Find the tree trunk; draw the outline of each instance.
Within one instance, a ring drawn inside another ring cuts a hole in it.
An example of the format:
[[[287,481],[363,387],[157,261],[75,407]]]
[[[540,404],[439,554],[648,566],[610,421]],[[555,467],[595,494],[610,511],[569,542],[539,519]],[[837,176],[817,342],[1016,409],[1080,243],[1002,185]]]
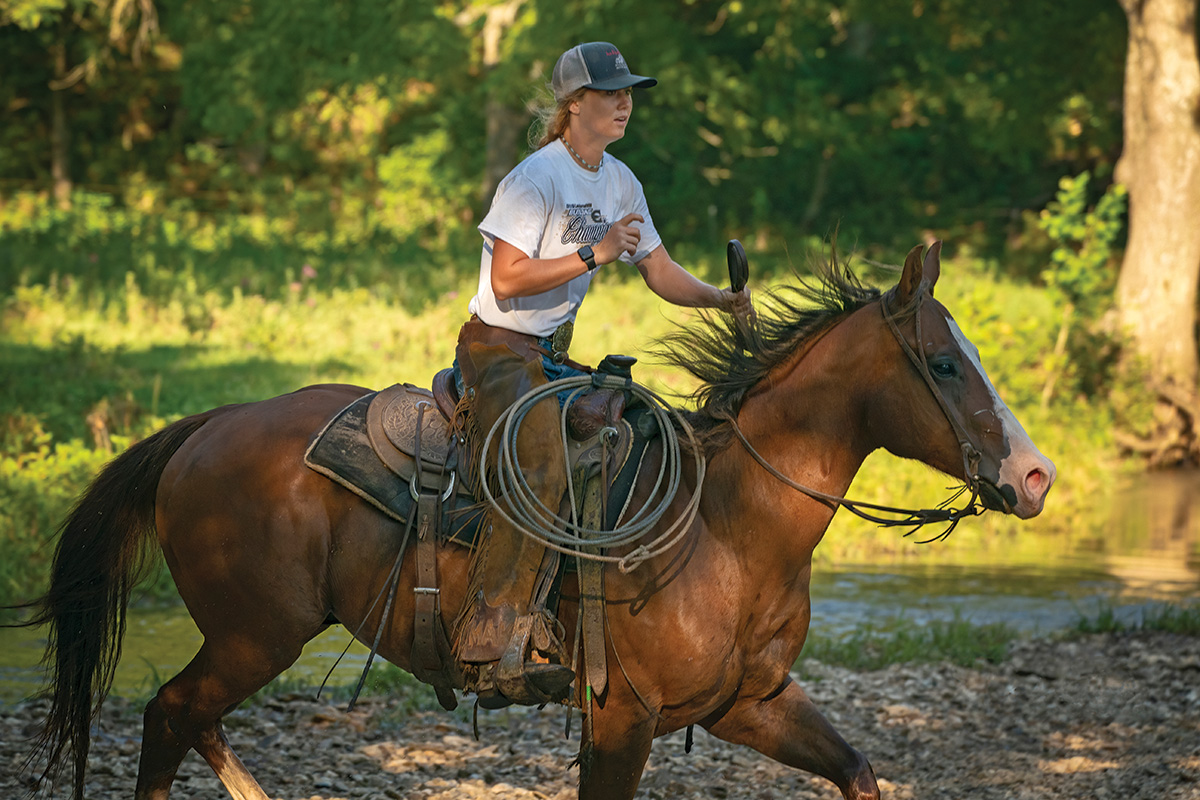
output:
[[[65,102],[67,67],[66,47],[64,41],[53,45],[52,51],[54,62],[54,78],[51,88],[51,125],[50,146],[52,189],[57,206],[61,209],[70,209],[72,186],[69,167],[69,130],[66,118]]]
[[[519,147],[518,136],[521,130],[522,117],[499,98],[489,97],[486,104],[487,125],[486,130],[486,166],[480,189],[480,201],[482,214],[486,215],[499,182],[515,167]]]
[[[1195,428],[1196,416],[1197,349],[1195,337],[1197,291],[1200,265],[1200,69],[1196,50],[1196,0],[1120,0],[1128,18],[1128,47],[1124,94],[1124,148],[1115,177],[1129,188],[1129,240],[1117,287],[1118,318],[1130,340],[1129,361],[1141,363],[1164,408],[1156,415],[1158,428],[1144,444],[1156,466],[1195,461],[1200,457]]]
[[[480,188],[481,213],[486,215],[497,185],[516,164],[519,145],[518,139],[522,118],[518,111],[514,109],[493,89],[489,94],[485,106],[486,124],[485,169]],[[483,65],[486,72],[491,73],[500,63],[501,42],[508,29],[512,27],[524,0],[509,0],[486,9],[483,32]]]

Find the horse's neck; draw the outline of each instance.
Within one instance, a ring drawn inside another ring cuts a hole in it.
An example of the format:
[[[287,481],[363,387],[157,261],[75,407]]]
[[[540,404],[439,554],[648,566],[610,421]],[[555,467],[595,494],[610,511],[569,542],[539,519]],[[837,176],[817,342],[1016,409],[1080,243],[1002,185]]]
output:
[[[736,438],[727,448],[711,460],[704,493],[725,523],[722,530],[713,531],[742,552],[764,551],[774,557],[794,556],[798,563],[807,561],[833,517],[835,509],[783,483],[755,460]],[[862,459],[845,447],[845,443],[826,437],[791,434],[760,435],[752,428],[745,431],[748,441],[771,466],[795,482],[822,493],[841,497],[849,487]]]
[[[843,497],[871,448],[857,420],[858,401],[843,372],[823,370],[816,360],[806,363],[805,373],[782,376],[780,383],[749,398],[738,415],[738,425],[751,447],[776,470],[795,482],[822,493]],[[726,529],[722,535],[735,539],[740,550],[764,548],[775,554],[791,553],[797,560],[806,561],[830,522],[835,509],[783,483],[759,463],[735,436],[728,447],[712,458],[705,493],[718,495],[711,500],[725,507]]]

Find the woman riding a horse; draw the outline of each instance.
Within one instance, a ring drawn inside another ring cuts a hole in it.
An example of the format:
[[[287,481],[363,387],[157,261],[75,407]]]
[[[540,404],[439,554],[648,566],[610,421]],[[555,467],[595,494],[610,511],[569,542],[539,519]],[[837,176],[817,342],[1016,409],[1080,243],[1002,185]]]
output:
[[[838,510],[869,507],[844,498],[865,458],[877,450],[920,461],[967,485],[971,500],[962,510],[905,512],[904,525],[963,518],[984,507],[1026,519],[1041,514],[1056,473],[992,385],[975,347],[934,293],[941,274],[940,243],[910,250],[894,287],[863,286],[835,256],[815,283],[770,291],[755,329],[738,323],[751,313],[748,294],[721,291],[692,277],[669,257],[652,225],[639,184],[604,147],[622,137],[632,106],[629,90],[652,80],[631,74],[613,46],[594,42],[566,52],[554,73],[560,116],[539,149],[502,184],[485,222],[480,288],[457,350],[462,404],[481,431],[528,389],[561,376],[567,345],[561,326],[573,318],[596,266],[618,259],[635,263],[653,292],[672,302],[731,310],[735,320],[712,314],[676,333],[670,361],[698,378],[697,408],[685,416],[701,439],[705,469],[682,469],[668,512],[642,538],[650,542],[671,528],[666,520],[687,518],[674,547],[649,555],[635,571],[604,565],[599,651],[613,667],[603,690],[589,682],[580,735],[580,800],[632,800],[655,738],[691,726],[831,780],[847,800],[880,800],[878,783],[867,757],[845,741],[790,674],[810,631],[813,554]],[[533,620],[545,620],[530,598],[543,547],[495,517],[490,547],[434,547],[430,564],[405,551],[406,523],[308,464],[305,455],[333,421],[375,392],[360,386],[321,383],[275,398],[218,408],[181,419],[131,447],[103,469],[62,526],[47,590],[20,626],[47,625],[48,713],[29,763],[46,767],[32,785],[52,784],[69,763],[74,800],[84,800],[92,726],[113,683],[132,588],[159,550],[204,641],[190,663],[160,687],[146,707],[134,798],[167,800],[183,758],[194,749],[237,800],[267,800],[268,796],[229,744],[221,719],[296,661],[307,641],[339,622],[397,666],[416,672],[417,617],[430,594],[438,596],[437,622],[461,607],[457,655],[512,702],[571,680],[562,665],[537,666],[539,653],[525,651]],[[521,425],[515,444],[529,484],[556,509],[563,465],[556,404],[550,395]],[[563,576],[558,618],[568,651],[588,638],[582,577]],[[657,496],[668,449],[663,436],[646,447],[629,506],[642,508]],[[439,576],[436,589],[423,581],[425,567]],[[514,674],[487,665],[498,657]]]
[[[468,305],[472,316],[460,331],[454,372],[470,429],[483,436],[518,397],[550,380],[585,374],[566,358],[573,321],[599,267],[618,261],[635,265],[652,292],[675,305],[721,309],[744,318],[752,313],[748,291],[722,290],[697,279],[672,259],[654,226],[641,184],[625,164],[605,152],[607,147],[624,136],[633,108],[633,90],[655,86],[657,80],[631,73],[621,52],[609,42],[590,42],[567,49],[556,62],[551,84],[556,101],[534,153],[503,178],[479,230],[484,237],[478,291]],[[543,611],[529,606],[545,548],[498,514],[474,568],[474,592],[457,625],[455,653],[462,662],[481,665],[482,692],[501,686],[508,701],[537,704],[569,687],[574,677],[568,666],[530,661],[527,635],[513,635],[537,625],[550,634],[553,628]],[[525,416],[515,447],[534,495],[548,508],[557,509],[567,487],[557,404],[548,397]],[[500,674],[516,664],[523,664],[520,674]],[[521,649],[502,660],[507,650]]]

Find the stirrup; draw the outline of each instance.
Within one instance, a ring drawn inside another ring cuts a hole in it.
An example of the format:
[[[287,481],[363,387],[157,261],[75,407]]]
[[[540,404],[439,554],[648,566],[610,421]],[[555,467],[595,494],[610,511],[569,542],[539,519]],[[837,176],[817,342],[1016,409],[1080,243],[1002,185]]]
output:
[[[481,673],[479,704],[485,708],[501,708],[511,704],[540,705],[551,702],[561,702],[567,698],[576,675],[566,665],[535,661],[528,658],[534,625],[542,621],[539,614],[529,614],[517,619],[509,644],[500,660]]]
[[[477,691],[477,703],[481,707],[490,711],[514,705],[539,706],[552,702],[566,702],[574,682],[574,671],[563,665],[538,662],[525,662],[521,673],[511,679],[505,680],[502,688],[499,679],[495,677],[499,669],[498,664],[490,665],[481,677],[481,683]]]

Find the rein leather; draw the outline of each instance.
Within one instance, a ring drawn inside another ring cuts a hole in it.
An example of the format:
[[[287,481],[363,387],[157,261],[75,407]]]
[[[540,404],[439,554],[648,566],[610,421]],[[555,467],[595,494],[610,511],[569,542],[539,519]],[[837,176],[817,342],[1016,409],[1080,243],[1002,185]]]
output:
[[[982,455],[969,440],[963,427],[955,418],[932,376],[920,345],[921,333],[920,304],[925,296],[922,292],[914,316],[919,350],[914,351],[902,334],[888,305],[886,294],[880,300],[881,311],[890,331],[926,383],[957,438],[963,457],[967,486],[960,490],[935,509],[907,509],[863,502],[819,491],[792,480],[767,461],[749,442],[732,415],[726,418],[743,447],[768,473],[789,487],[832,507],[840,506],[861,518],[884,527],[912,527],[905,536],[928,524],[948,523],[948,527],[936,536],[921,542],[925,543],[946,539],[963,518],[981,514],[983,510],[977,503],[980,490],[980,478],[977,471]],[[961,509],[947,507],[967,489],[971,492],[970,501]],[[897,516],[885,517],[872,512]]]

